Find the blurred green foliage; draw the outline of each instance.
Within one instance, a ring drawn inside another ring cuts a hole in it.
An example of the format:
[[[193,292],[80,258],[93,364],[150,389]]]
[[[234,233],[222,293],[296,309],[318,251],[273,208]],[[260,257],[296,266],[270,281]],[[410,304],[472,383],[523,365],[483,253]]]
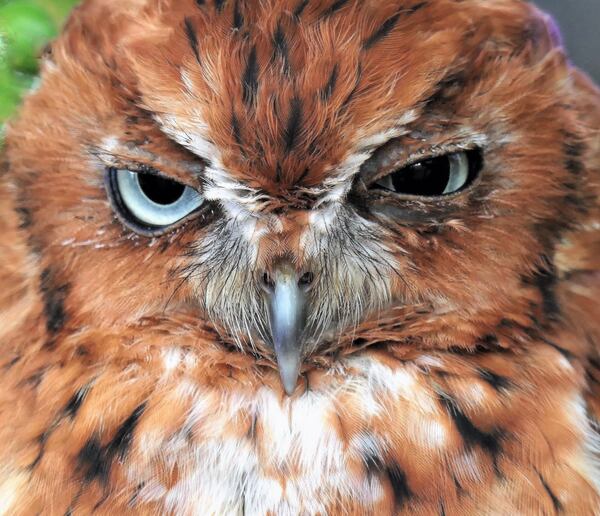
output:
[[[69,12],[79,0],[0,0],[0,126],[4,123],[14,112],[24,92],[31,87],[35,80],[38,66],[38,57],[47,43],[56,36]]]

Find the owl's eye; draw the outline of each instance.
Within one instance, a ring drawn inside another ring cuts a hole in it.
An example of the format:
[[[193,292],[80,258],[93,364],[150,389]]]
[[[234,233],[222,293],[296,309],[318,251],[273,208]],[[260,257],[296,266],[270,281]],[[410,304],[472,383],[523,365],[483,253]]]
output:
[[[156,234],[182,220],[195,211],[203,204],[204,200],[200,193],[195,190],[176,181],[165,178],[156,174],[136,172],[120,169],[111,169],[108,173],[108,181],[113,201],[123,221],[136,231],[148,234]]]
[[[478,151],[462,151],[420,161],[393,172],[374,183],[371,188],[382,189],[402,194],[433,197],[447,195],[458,192],[468,186],[476,176],[481,166],[481,159]]]

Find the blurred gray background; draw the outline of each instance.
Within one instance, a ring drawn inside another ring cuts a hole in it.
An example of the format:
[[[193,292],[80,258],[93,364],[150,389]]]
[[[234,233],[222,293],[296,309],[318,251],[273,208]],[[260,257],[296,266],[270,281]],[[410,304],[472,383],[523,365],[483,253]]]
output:
[[[600,84],[600,0],[533,0],[534,4],[553,15],[561,29],[565,43],[573,62],[593,76],[597,84]]]

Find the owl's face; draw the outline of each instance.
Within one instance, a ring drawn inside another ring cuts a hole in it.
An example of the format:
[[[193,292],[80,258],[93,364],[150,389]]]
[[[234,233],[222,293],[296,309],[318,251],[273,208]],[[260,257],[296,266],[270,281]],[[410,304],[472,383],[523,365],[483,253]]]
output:
[[[124,325],[142,318],[185,312],[211,322],[224,341],[266,356],[274,350],[286,390],[292,391],[301,362],[386,341],[433,347],[499,345],[486,337],[503,326],[552,315],[552,256],[561,232],[580,216],[581,147],[575,115],[570,112],[568,70],[551,27],[531,6],[516,0],[458,2],[453,0],[336,1],[298,0],[288,1],[94,0],[78,9],[46,60],[41,88],[28,99],[21,117],[8,135],[8,156],[17,181],[29,194],[21,206],[31,225],[32,243],[42,252],[52,283],[68,286],[66,324],[85,326]]]

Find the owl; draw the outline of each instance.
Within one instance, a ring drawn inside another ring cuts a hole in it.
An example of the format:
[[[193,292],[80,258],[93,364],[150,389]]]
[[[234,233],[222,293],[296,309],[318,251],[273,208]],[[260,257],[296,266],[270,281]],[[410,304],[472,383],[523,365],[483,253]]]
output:
[[[600,91],[569,63],[553,21],[526,1],[507,0],[86,0],[75,10],[61,34],[42,56],[41,80],[7,130],[0,185],[0,513],[14,515],[155,514],[510,515],[600,515]]]

